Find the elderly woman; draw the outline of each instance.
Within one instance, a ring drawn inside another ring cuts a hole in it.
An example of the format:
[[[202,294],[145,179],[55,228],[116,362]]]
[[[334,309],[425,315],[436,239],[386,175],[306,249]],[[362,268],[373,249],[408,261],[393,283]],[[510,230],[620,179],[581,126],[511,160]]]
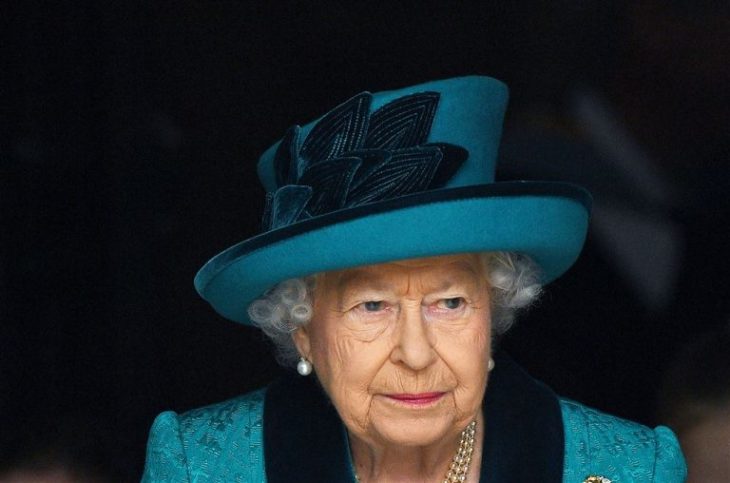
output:
[[[180,415],[168,411],[157,418],[151,432],[144,481],[371,482],[680,482],[687,472],[675,437],[668,428],[649,429],[559,398],[494,348],[500,336],[511,326],[516,311],[537,299],[542,285],[561,275],[576,260],[586,235],[590,198],[581,188],[565,184],[534,182],[494,183],[494,167],[508,90],[501,82],[485,77],[466,77],[433,82],[400,90],[355,96],[315,122],[292,129],[260,158],[259,175],[268,193],[263,234],[233,246],[208,262],[195,278],[198,291],[223,317],[259,327],[276,342],[279,359],[299,372],[251,394]]]

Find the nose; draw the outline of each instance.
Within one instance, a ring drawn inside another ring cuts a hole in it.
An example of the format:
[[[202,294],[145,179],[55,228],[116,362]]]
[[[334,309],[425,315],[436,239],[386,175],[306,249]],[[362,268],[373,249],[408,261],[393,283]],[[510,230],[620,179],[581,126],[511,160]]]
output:
[[[412,304],[408,306],[401,306],[398,323],[397,340],[391,355],[391,361],[397,364],[402,364],[415,371],[423,370],[435,361],[436,356],[429,332],[421,310],[420,304]]]

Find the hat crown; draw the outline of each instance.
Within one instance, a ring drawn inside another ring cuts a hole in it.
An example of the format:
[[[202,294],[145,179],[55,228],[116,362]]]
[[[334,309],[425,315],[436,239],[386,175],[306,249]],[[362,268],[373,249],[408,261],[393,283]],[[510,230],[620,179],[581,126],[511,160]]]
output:
[[[352,207],[436,189],[493,183],[497,151],[507,99],[507,88],[502,82],[487,77],[472,76],[426,83],[403,89],[372,94],[365,91],[341,104],[319,119],[302,127],[292,126],[281,140],[266,151],[259,161],[259,176],[267,192],[267,204],[264,215],[264,230],[275,229],[308,218]]]

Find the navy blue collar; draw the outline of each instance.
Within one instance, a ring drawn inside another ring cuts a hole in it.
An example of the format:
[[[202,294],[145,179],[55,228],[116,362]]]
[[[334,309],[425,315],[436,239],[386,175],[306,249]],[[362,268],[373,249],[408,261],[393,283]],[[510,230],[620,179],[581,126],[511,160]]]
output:
[[[483,405],[485,425],[480,483],[505,483],[519,481],[561,482],[563,472],[564,438],[562,418],[558,399],[551,390],[528,375],[504,353],[497,353],[495,357],[495,368],[491,375]],[[313,482],[347,483],[354,481],[346,432],[334,408],[314,377],[290,375],[281,378],[270,385],[267,391],[264,409],[264,455],[268,483]]]

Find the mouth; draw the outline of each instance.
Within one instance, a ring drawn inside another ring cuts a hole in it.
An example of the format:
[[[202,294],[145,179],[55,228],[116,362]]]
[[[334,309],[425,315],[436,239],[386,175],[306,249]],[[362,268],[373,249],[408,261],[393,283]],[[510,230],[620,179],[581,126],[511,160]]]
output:
[[[412,393],[386,394],[385,396],[392,401],[410,406],[421,407],[430,405],[435,403],[441,399],[444,396],[445,392],[428,392],[424,393]]]

